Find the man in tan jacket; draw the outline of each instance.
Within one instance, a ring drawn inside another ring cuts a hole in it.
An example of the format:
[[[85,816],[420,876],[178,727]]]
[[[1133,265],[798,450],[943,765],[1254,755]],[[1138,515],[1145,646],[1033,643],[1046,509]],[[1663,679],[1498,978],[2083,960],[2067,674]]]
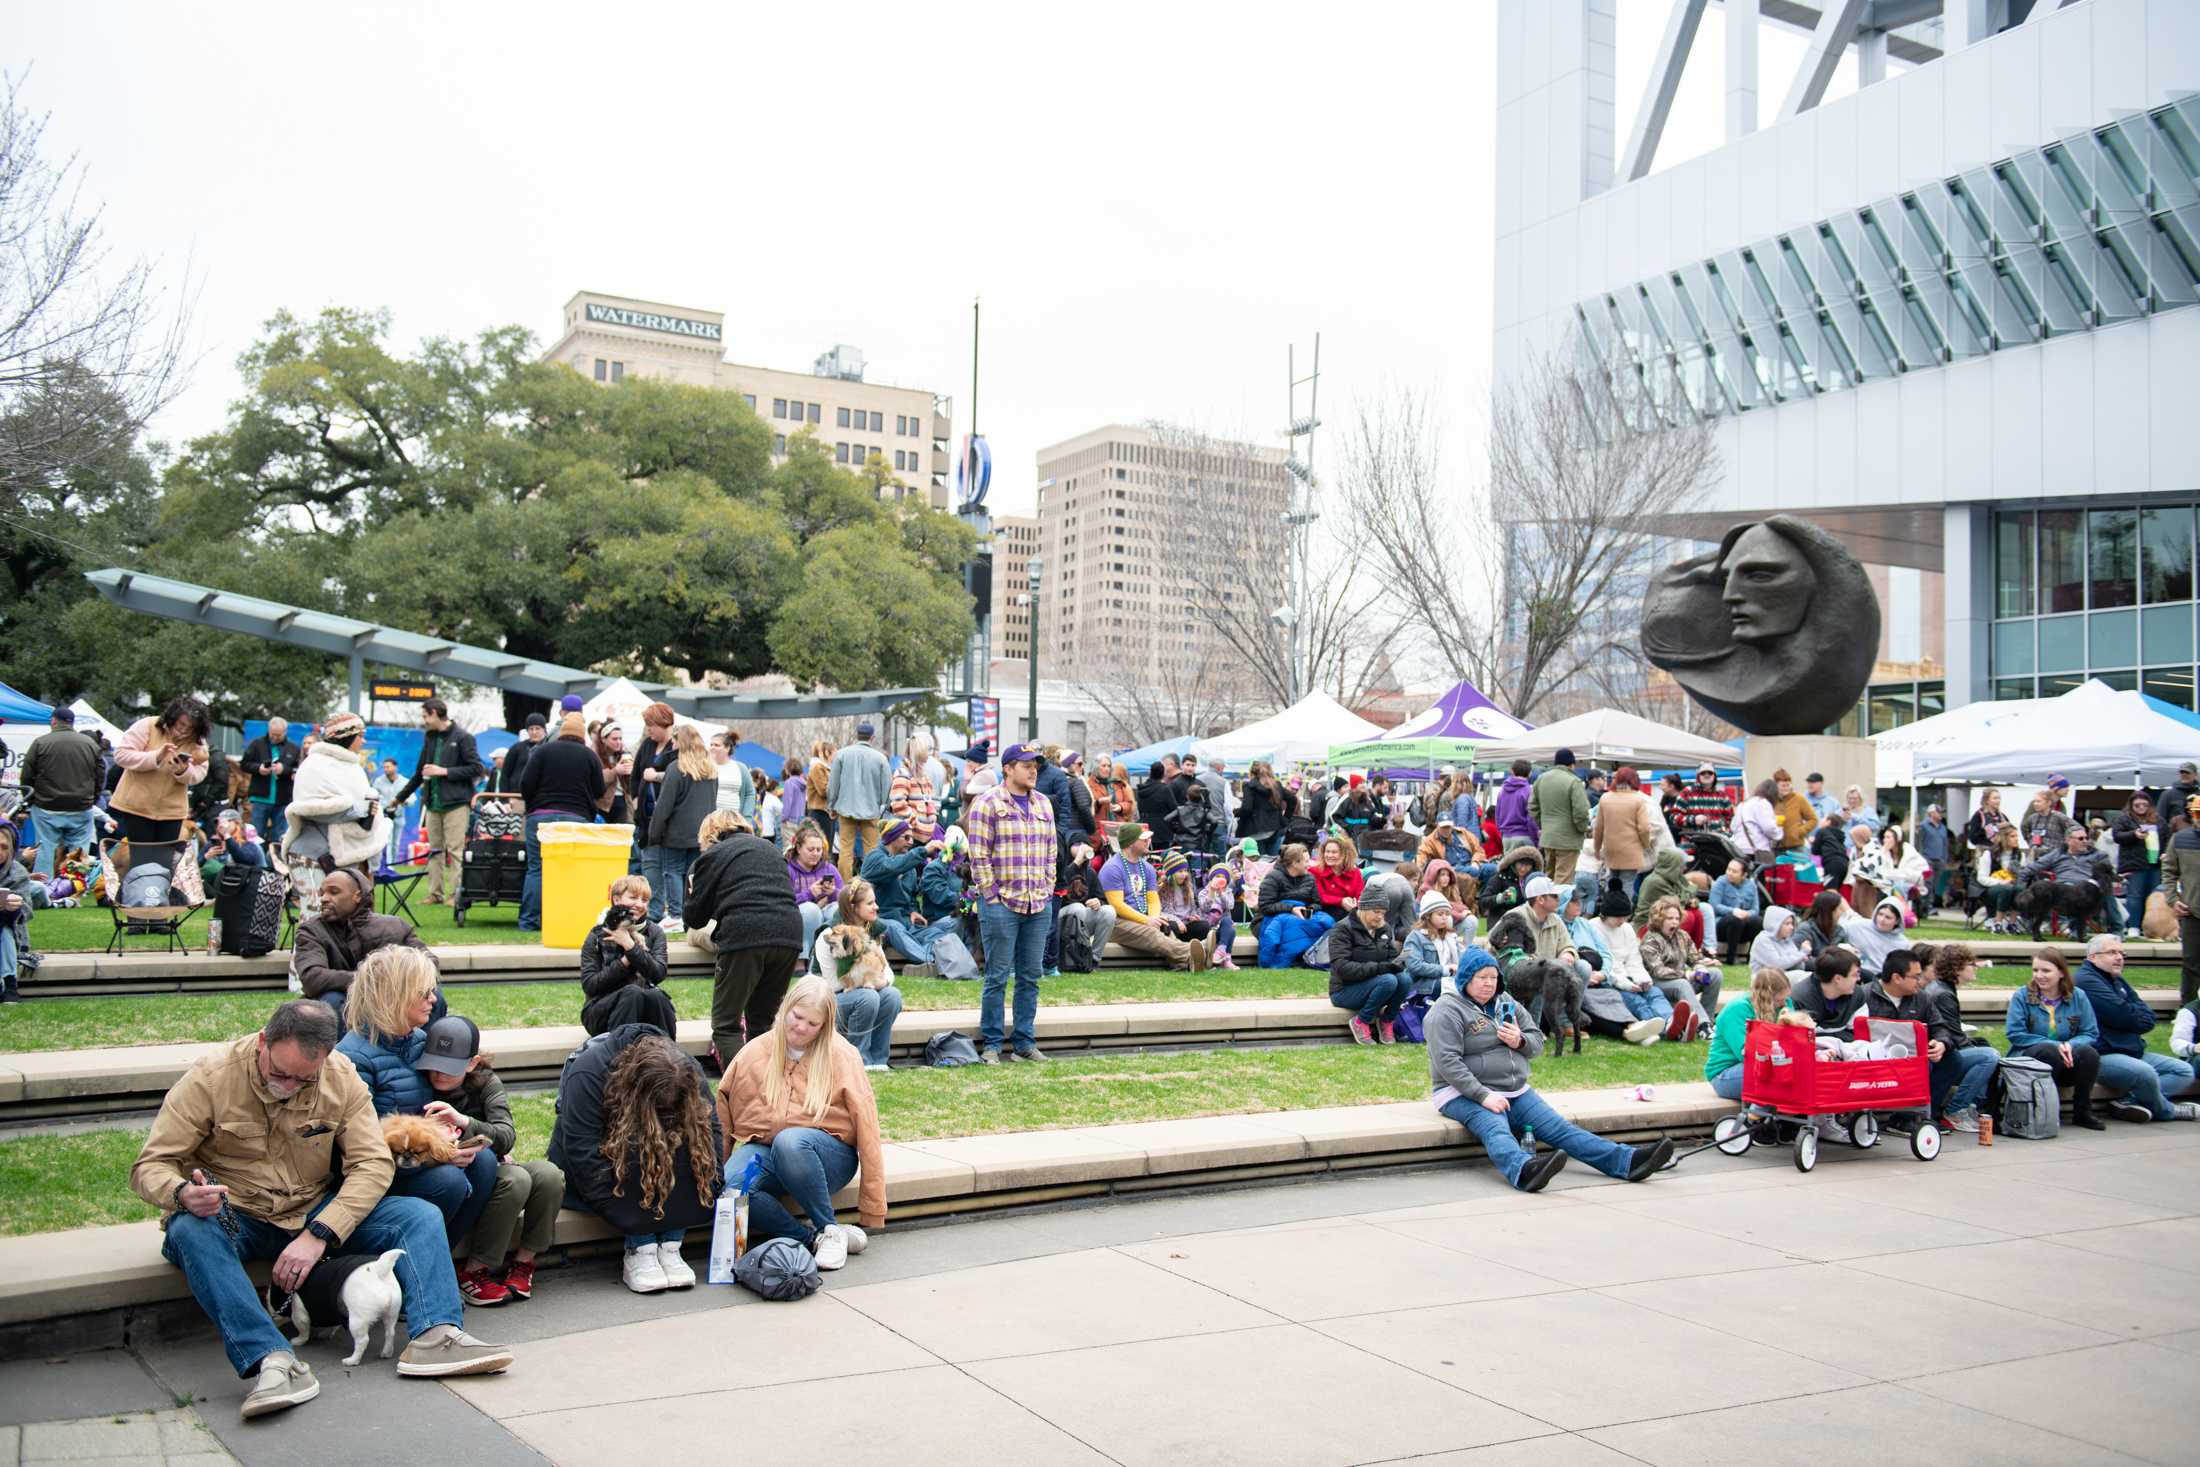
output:
[[[225,1349],[240,1378],[257,1380],[240,1407],[246,1420],[294,1406],[316,1397],[320,1385],[274,1325],[245,1270],[248,1261],[271,1259],[275,1285],[295,1292],[324,1257],[404,1251],[395,1268],[412,1337],[398,1364],[399,1374],[432,1377],[498,1372],[510,1367],[512,1352],[473,1339],[458,1328],[462,1310],[441,1212],[422,1198],[385,1196],[395,1169],[368,1091],[348,1059],[333,1052],[338,1036],[334,1013],[318,1000],[293,1000],[278,1006],[261,1033],[230,1043],[198,1061],[168,1093],[129,1179],[137,1196],[163,1211],[164,1256],[183,1271],[194,1296],[222,1333]]]

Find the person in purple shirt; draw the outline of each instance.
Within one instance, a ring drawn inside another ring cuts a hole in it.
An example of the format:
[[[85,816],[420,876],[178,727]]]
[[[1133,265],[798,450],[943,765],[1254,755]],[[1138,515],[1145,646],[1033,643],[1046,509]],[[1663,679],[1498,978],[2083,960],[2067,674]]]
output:
[[[786,760],[783,768],[780,819],[780,830],[789,833],[789,840],[806,818],[808,794],[803,760],[791,757]]]
[[[788,845],[787,871],[803,921],[800,968],[809,960],[818,931],[837,922],[837,904],[844,885],[838,867],[828,859],[827,841],[820,827],[804,820],[791,828]]]
[[[1540,830],[1529,809],[1531,786],[1530,778],[1531,766],[1526,759],[1515,759],[1496,801],[1494,816],[1501,841],[1507,849],[1517,845],[1540,846]]]

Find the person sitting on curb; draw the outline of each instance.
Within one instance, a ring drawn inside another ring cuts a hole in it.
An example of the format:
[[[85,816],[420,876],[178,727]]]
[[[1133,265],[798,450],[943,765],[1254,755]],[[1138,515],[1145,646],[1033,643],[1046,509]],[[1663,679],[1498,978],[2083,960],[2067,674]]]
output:
[[[1706,900],[1712,914],[1716,942],[1726,962],[1739,963],[1763,928],[1762,899],[1757,883],[1746,874],[1740,860],[1728,861],[1721,877],[1712,883]]]
[[[730,1149],[723,1172],[727,1187],[735,1186],[753,1157],[762,1168],[750,1196],[750,1241],[788,1237],[811,1249],[820,1270],[836,1270],[867,1247],[869,1233],[885,1227],[887,1210],[883,1153],[874,1094],[859,1052],[836,1032],[832,983],[814,974],[791,986],[769,1033],[746,1047],[722,1078],[716,1093],[717,1120]],[[856,1225],[839,1222],[832,1204],[832,1195],[860,1175]],[[798,1203],[807,1221],[796,1221],[787,1204]]]
[[[465,1263],[458,1274],[460,1291],[470,1305],[485,1306],[532,1298],[535,1260],[551,1248],[565,1186],[563,1174],[547,1160],[512,1161],[518,1133],[503,1084],[493,1068],[492,1057],[480,1051],[480,1029],[465,1016],[450,1015],[428,1026],[426,1047],[416,1063],[437,1098],[426,1105],[422,1113],[456,1128],[462,1145],[480,1144],[499,1161],[490,1200],[457,1251]]]
[[[342,1027],[348,991],[358,969],[370,953],[387,947],[402,947],[422,952],[433,966],[437,961],[435,954],[403,918],[374,912],[370,880],[354,868],[340,867],[322,878],[319,915],[301,923],[295,932],[290,972],[294,991],[323,1002],[336,1011]],[[432,1017],[441,1018],[447,1010],[439,991]]]
[[[1977,1059],[1972,1048],[1949,1042],[1936,1002],[1928,993],[1930,973],[1916,949],[1897,949],[1886,956],[1879,978],[1862,988],[1865,1011],[1872,1018],[1913,1021],[1925,1027],[1932,1116],[1946,1116],[1954,1107],[1950,1097],[1976,1077],[1981,1094],[1997,1059],[1988,1045]],[[1966,1102],[1975,1108],[1975,1100]]]
[[[1837,924],[1841,942],[1855,954],[1866,977],[1877,977],[1886,954],[1908,943],[1904,933],[1904,910],[1899,899],[1892,895],[1878,899],[1868,920],[1853,909],[1843,913]]]
[[[271,1319],[244,1265],[270,1259],[275,1286],[295,1291],[325,1256],[403,1251],[394,1268],[412,1337],[397,1365],[399,1375],[435,1377],[500,1372],[514,1363],[513,1351],[474,1339],[459,1328],[464,1313],[440,1214],[423,1198],[387,1195],[395,1167],[367,1089],[337,1048],[338,1021],[326,1005],[305,999],[279,1004],[261,1031],[200,1058],[168,1092],[128,1178],[134,1194],[162,1213],[163,1256],[182,1271],[194,1297],[222,1334],[224,1349],[239,1378],[254,1381],[239,1411],[248,1420],[311,1401],[321,1385]]]
[[[2128,1122],[2200,1120],[2200,1105],[2174,1099],[2193,1087],[2195,1068],[2184,1059],[2149,1051],[2144,1036],[2156,1026],[2154,1011],[2124,977],[2125,957],[2122,937],[2112,932],[2095,935],[2088,943],[2086,961],[2073,973],[2073,982],[2090,1004],[2099,1028],[2099,1086],[2118,1096],[2109,1103],[2111,1115]]]
[[[1742,1094],[1744,1049],[1748,1025],[1752,1022],[1779,1023],[1814,1028],[1813,1017],[1790,1004],[1792,985],[1789,975],[1779,968],[1761,967],[1753,972],[1748,1001],[1725,1004],[1715,1022],[1707,1051],[1704,1074],[1716,1095],[1727,1101],[1740,1101]]]
[[[2030,981],[2011,995],[2005,1019],[2009,1055],[2034,1059],[2048,1067],[2058,1085],[2069,1084],[2072,1090],[2073,1123],[2090,1131],[2107,1129],[2093,1111],[2093,1093],[2100,1070],[2099,1027],[2086,994],[2076,987],[2066,959],[2055,948],[2045,948],[2033,955]]]
[[[1413,981],[1405,971],[1406,960],[1389,926],[1383,905],[1365,901],[1331,931],[1329,993],[1332,1006],[1353,1012],[1347,1025],[1355,1044],[1396,1043],[1395,1022],[1402,1002],[1413,990]]]
[[[1524,904],[1509,911],[1490,929],[1489,947],[1498,957],[1506,990],[1532,1004],[1541,1001],[1552,966],[1562,969],[1569,983],[1569,1013],[1581,1010],[1592,969],[1579,955],[1559,910],[1569,888],[1563,889],[1541,874],[1529,878]],[[1542,1021],[1553,1024],[1555,1016],[1546,1013]]]
[[[1406,973],[1414,993],[1432,1001],[1440,995],[1445,981],[1456,969],[1468,942],[1455,926],[1453,906],[1443,892],[1434,889],[1423,892],[1419,905],[1419,921],[1407,936],[1402,950]]]
[[[1146,858],[1151,845],[1150,833],[1140,824],[1124,824],[1117,831],[1118,854],[1103,865],[1099,874],[1100,889],[1118,919],[1112,935],[1117,946],[1132,952],[1161,959],[1165,965],[1176,970],[1205,971],[1213,960],[1214,938],[1188,939],[1184,922],[1163,914],[1156,867]]]
[[[1794,982],[1790,1005],[1809,1016],[1819,1034],[1848,1040],[1853,1038],[1853,1018],[1864,1007],[1864,996],[1859,990],[1861,975],[1857,956],[1844,947],[1827,948],[1814,960],[1812,976]]]
[[[1572,1155],[1612,1177],[1640,1183],[1669,1163],[1674,1147],[1668,1138],[1642,1148],[1612,1142],[1570,1123],[1529,1086],[1529,1062],[1543,1051],[1543,1035],[1522,1006],[1500,993],[1495,959],[1484,949],[1469,948],[1456,976],[1427,1017],[1426,1032],[1434,1104],[1439,1112],[1472,1132],[1509,1184],[1524,1192],[1540,1191]],[[1549,1148],[1530,1155],[1518,1141],[1523,1129],[1535,1132]]]
[[[1623,891],[1608,887],[1601,899],[1596,927],[1607,960],[1603,968],[1590,978],[1591,994],[1585,997],[1585,1007],[1600,985],[1617,994],[1630,1018],[1620,1034],[1626,1041],[1647,1047],[1662,1038],[1680,1041],[1691,1037],[1687,1003],[1677,1007],[1665,988],[1659,985],[1643,961],[1641,939],[1631,923],[1632,905]]]
[[[1801,921],[1795,913],[1781,906],[1773,905],[1765,909],[1763,927],[1750,946],[1748,955],[1750,970],[1772,966],[1790,974],[1790,980],[1807,972],[1811,961],[1810,955],[1802,940]]]
[[[565,1208],[598,1216],[625,1237],[621,1280],[632,1293],[650,1294],[693,1287],[697,1278],[680,1253],[686,1229],[713,1226],[723,1142],[708,1082],[700,1064],[653,1026],[634,1023],[591,1038],[567,1058],[560,1077],[548,1159],[566,1178]]]
[[[802,953],[806,959],[813,949],[817,933],[838,920],[836,909],[846,882],[831,859],[824,832],[811,822],[805,821],[795,827],[788,843],[787,871],[803,921]]]
[[[812,974],[831,980],[836,988],[835,1031],[855,1046],[867,1072],[888,1071],[893,1027],[904,1007],[904,998],[885,965],[884,954],[871,930],[877,921],[876,898],[868,883],[859,878],[845,886],[837,908],[844,921],[819,936],[812,955]],[[835,947],[852,941],[851,933],[860,933],[866,951],[852,953],[842,960]]]
[[[1677,1039],[1692,1040],[1716,1017],[1723,984],[1722,971],[1694,943],[1683,926],[1683,913],[1679,902],[1670,896],[1658,898],[1647,908],[1648,920],[1640,935],[1642,962],[1679,1015],[1685,1010],[1688,1016]]]
[[[24,971],[34,971],[39,962],[29,946],[29,928],[32,910],[49,904],[48,886],[29,872],[17,858],[17,828],[7,819],[0,819],[0,1003],[20,1002],[19,979]]]
[[[914,964],[909,976],[934,976],[929,947],[948,927],[929,923],[919,908],[920,884],[925,864],[942,846],[938,840],[919,847],[912,826],[906,819],[889,819],[881,831],[879,846],[864,856],[859,876],[872,885],[880,908],[881,936],[889,950]]]
[[[646,917],[652,893],[647,878],[630,874],[618,878],[609,887],[609,905],[599,922],[588,933],[581,948],[580,977],[585,1000],[581,1015],[584,1031],[591,1036],[631,1023],[645,1023],[675,1035],[678,1017],[671,997],[662,987],[668,967],[666,930]]]
[[[1979,1125],[1979,1112],[1998,1069],[1999,1055],[1987,1041],[1970,1036],[1963,1023],[1959,987],[1976,979],[1977,957],[1965,944],[1946,944],[1934,950],[1930,965],[1931,979],[1924,990],[1931,1038],[1959,1057],[1961,1066],[1952,1092],[1940,1097],[1938,1110],[1943,1130],[1975,1134]]]
[[[1262,968],[1286,968],[1294,966],[1336,923],[1321,909],[1315,881],[1310,869],[1310,854],[1307,846],[1293,841],[1283,847],[1278,864],[1263,877],[1258,888],[1255,930],[1260,946],[1259,961]]]
[[[1081,844],[1072,848],[1069,861],[1062,871],[1055,895],[1059,941],[1070,941],[1073,933],[1078,935],[1096,961],[1104,953],[1118,920],[1114,910],[1098,894],[1098,876],[1092,847]]]

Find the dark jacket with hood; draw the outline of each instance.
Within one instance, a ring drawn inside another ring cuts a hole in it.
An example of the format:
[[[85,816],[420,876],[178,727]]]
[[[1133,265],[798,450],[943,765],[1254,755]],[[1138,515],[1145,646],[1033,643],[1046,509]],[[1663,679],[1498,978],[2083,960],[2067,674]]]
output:
[[[693,851],[698,848],[700,827],[706,817],[716,810],[719,783],[715,775],[708,781],[695,780],[675,763],[666,773],[656,796],[646,845]]]
[[[726,835],[700,854],[690,869],[686,917],[692,927],[704,916],[714,923],[711,941],[720,952],[769,947],[797,950],[801,947],[802,920],[782,853],[771,843],[751,833],[737,831]]]
[[[368,953],[384,947],[403,946],[422,951],[434,962],[435,954],[408,923],[398,916],[374,913],[368,897],[349,919],[338,921],[324,913],[300,925],[295,932],[291,968],[305,997],[319,998],[333,991],[348,991],[356,969]]]
[[[1489,965],[1489,953],[1471,946],[1462,958],[1458,974],[1446,986],[1424,1021],[1433,1090],[1440,1095],[1448,1089],[1477,1105],[1490,1093],[1515,1094],[1529,1087],[1529,1062],[1543,1051],[1543,1036],[1527,1010],[1500,989],[1486,1009],[1465,995],[1465,987],[1475,968]],[[1504,1020],[1520,1026],[1522,1042],[1517,1050],[1504,1044],[1496,1033]]]
[[[621,1195],[614,1195],[614,1172],[601,1150],[606,1135],[605,1086],[620,1053],[637,1040],[647,1036],[670,1037],[648,1024],[627,1024],[590,1039],[566,1059],[558,1087],[555,1123],[546,1158],[564,1172],[569,1196],[578,1199],[620,1233],[631,1235],[711,1227],[723,1140],[709,1082],[699,1064],[689,1061],[717,1142],[712,1157],[701,1159],[708,1202],[698,1200],[696,1161],[684,1146],[674,1149],[672,1185],[658,1212],[645,1212],[640,1203],[640,1157],[629,1155]],[[799,930],[789,946],[799,944]]]
[[[1354,912],[1331,929],[1329,990],[1332,995],[1347,987],[1383,973],[1403,972],[1404,960],[1397,938],[1388,925],[1371,932]]]

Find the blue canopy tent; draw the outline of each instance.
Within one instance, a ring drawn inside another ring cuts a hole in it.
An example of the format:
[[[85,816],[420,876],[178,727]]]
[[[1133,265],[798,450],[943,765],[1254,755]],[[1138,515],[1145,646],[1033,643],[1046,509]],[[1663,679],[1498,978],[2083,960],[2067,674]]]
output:
[[[1160,741],[1112,755],[1118,764],[1140,771],[1170,755],[1182,758],[1198,740],[1190,734]]]
[[[50,720],[53,711],[51,707],[32,699],[5,683],[0,683],[0,723],[28,723],[45,724]]]

